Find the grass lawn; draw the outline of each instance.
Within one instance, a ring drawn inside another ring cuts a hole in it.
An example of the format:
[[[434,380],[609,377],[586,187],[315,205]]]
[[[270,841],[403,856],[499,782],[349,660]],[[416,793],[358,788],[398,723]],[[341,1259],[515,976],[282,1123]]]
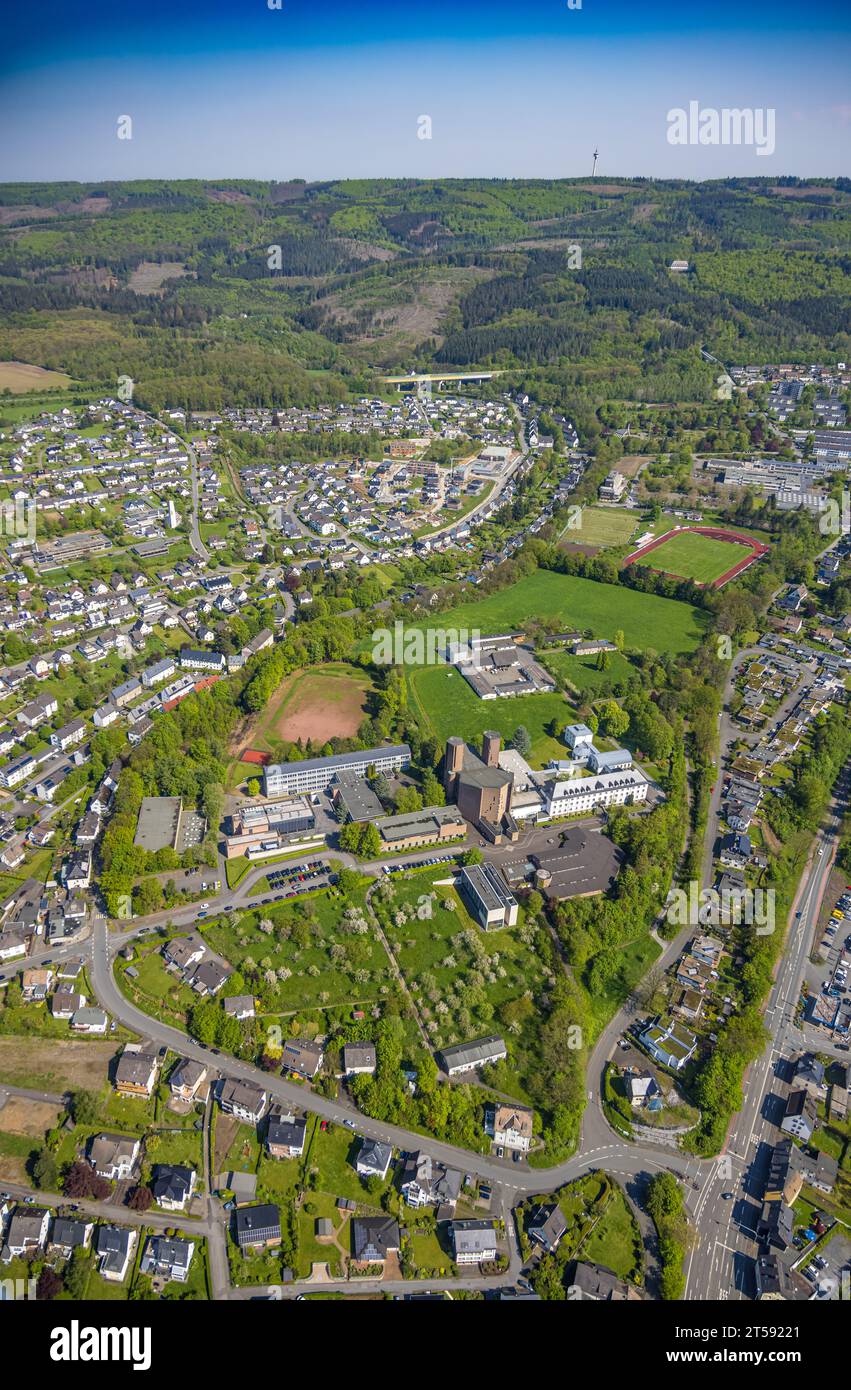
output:
[[[611,688],[612,683],[628,677],[633,669],[626,657],[616,652],[610,653],[607,667],[603,670],[597,669],[597,655],[578,657],[559,648],[538,653],[543,665],[555,675],[567,680],[577,691],[587,689],[595,693],[602,687]]]
[[[150,1167],[167,1164],[187,1166],[196,1170],[199,1176],[197,1180],[203,1184],[202,1169],[202,1152],[203,1132],[190,1128],[173,1129],[159,1129],[146,1138],[146,1159]],[[167,1126],[171,1123],[167,1113],[161,1120],[162,1125]],[[202,1118],[193,1112],[191,1116],[192,1121]]]
[[[451,1255],[443,1249],[434,1230],[416,1230],[410,1237],[413,1263],[416,1269],[416,1277],[443,1276],[452,1273],[455,1269]]]
[[[743,546],[690,532],[686,532],[673,537],[647,556],[643,562],[653,569],[694,580],[700,583],[711,583],[746,557],[748,552]]]
[[[689,605],[615,585],[601,584],[589,579],[539,570],[506,589],[477,600],[472,600],[431,619],[428,625],[441,628],[454,627],[478,628],[485,634],[511,630],[520,631],[533,613],[538,619],[553,619],[566,629],[590,630],[597,636],[612,639],[619,628],[623,630],[627,647],[652,648],[659,652],[682,652],[695,650],[707,625],[707,615]],[[740,547],[733,547],[740,559],[744,553]],[[487,702],[486,708],[491,711],[497,702]]]
[[[641,1268],[643,1245],[637,1223],[621,1188],[614,1186],[602,1216],[582,1246],[581,1254],[583,1258],[606,1267],[622,1278],[635,1278]]]
[[[161,953],[161,942],[142,948],[132,963],[119,960],[115,978],[124,994],[146,1012],[162,1021],[173,1024],[185,1021],[187,1012],[198,999],[194,992],[176,976],[167,971]],[[136,978],[127,976],[128,965],[139,973]]]
[[[237,1129],[225,1158],[220,1165],[220,1172],[235,1172],[256,1173],[261,1150],[261,1145],[254,1125],[240,1124]]]
[[[409,690],[415,707],[441,743],[452,735],[458,735],[477,745],[485,728],[501,732],[506,743],[521,724],[526,727],[532,739],[531,765],[544,766],[551,757],[564,757],[564,745],[546,733],[546,727],[554,718],[561,726],[571,722],[575,711],[560,693],[533,694],[487,701],[480,700],[455,668],[441,664],[408,669]]]
[[[595,547],[599,548],[626,545],[635,532],[640,519],[635,511],[621,508],[583,507],[571,525],[565,529],[559,539],[560,543]]]

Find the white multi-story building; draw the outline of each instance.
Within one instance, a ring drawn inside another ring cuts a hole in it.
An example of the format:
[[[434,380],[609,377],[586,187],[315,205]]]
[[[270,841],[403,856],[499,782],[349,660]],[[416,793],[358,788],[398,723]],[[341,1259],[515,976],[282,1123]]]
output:
[[[579,777],[561,782],[557,781],[547,784],[544,790],[545,804],[545,814],[552,820],[615,805],[634,804],[645,801],[648,793],[648,780],[638,768],[631,768],[622,771],[606,772],[588,777]]]

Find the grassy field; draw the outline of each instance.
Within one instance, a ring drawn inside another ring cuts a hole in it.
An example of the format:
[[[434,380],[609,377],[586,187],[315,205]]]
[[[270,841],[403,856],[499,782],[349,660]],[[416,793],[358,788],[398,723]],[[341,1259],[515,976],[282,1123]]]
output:
[[[205,940],[238,970],[251,959],[265,970],[290,971],[289,976],[274,985],[274,1011],[284,1014],[366,1004],[378,998],[387,978],[388,964],[384,950],[374,934],[354,935],[341,930],[342,911],[347,907],[362,908],[365,889],[343,901],[339,895],[325,890],[299,903],[265,905],[257,910],[240,913],[236,922],[233,917],[214,920],[204,929]],[[267,919],[273,923],[273,931],[266,935],[258,924]]]
[[[560,693],[536,694],[486,701],[480,700],[455,668],[443,665],[409,669],[409,693],[414,706],[441,742],[451,735],[458,735],[478,744],[485,729],[496,729],[507,742],[519,726],[525,725],[532,739],[531,764],[544,766],[550,758],[563,756],[563,746],[545,732],[547,726],[553,718],[563,725],[572,721],[574,711]]]
[[[430,621],[431,627],[479,629],[485,634],[512,630],[521,632],[532,614],[539,619],[553,619],[566,629],[590,630],[597,636],[612,639],[619,629],[624,632],[627,647],[652,648],[660,652],[682,652],[694,650],[700,641],[708,619],[700,610],[676,601],[634,591],[619,585],[607,585],[579,577],[539,570],[511,587],[483,598],[462,604]]]
[[[651,568],[685,578],[690,578],[700,583],[710,583],[721,576],[746,557],[747,550],[742,546],[693,533],[686,532],[671,538],[646,557],[645,563]]]
[[[99,1091],[106,1080],[109,1062],[118,1049],[115,1042],[99,1040],[63,1040],[29,1037],[2,1036],[0,1040],[0,1080],[20,1087],[60,1092],[81,1088]]]
[[[577,690],[588,689],[596,692],[601,686],[609,687],[612,682],[626,678],[633,669],[627,659],[619,653],[610,653],[608,665],[604,670],[597,669],[597,655],[578,657],[562,649],[555,649],[548,651],[540,651],[539,655],[543,665],[555,675],[565,679]]]
[[[635,511],[620,508],[584,507],[560,536],[559,543],[565,545],[578,545],[602,548],[626,545],[635,532],[639,519]]]

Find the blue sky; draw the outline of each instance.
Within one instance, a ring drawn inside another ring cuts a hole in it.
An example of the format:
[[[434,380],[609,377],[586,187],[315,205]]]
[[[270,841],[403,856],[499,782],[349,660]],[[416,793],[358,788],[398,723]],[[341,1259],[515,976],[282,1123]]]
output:
[[[599,174],[710,178],[739,174],[847,175],[851,173],[851,5],[835,0],[809,7],[782,1],[697,0],[584,0],[574,10],[563,0],[403,0],[399,3],[282,0],[278,11],[265,0],[74,0],[8,1],[0,66],[0,178],[7,180],[211,177],[572,176],[590,173],[592,150],[600,148]],[[704,109],[774,109],[774,153],[761,157],[753,146],[670,144],[666,114],[695,100]],[[132,140],[117,139],[118,117],[132,116]],[[431,118],[431,140],[417,138],[421,116]]]

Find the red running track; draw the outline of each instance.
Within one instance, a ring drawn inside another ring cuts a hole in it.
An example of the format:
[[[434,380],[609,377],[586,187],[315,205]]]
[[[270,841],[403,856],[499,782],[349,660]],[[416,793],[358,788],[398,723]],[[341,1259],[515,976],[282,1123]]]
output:
[[[724,528],[716,527],[689,526],[676,527],[656,538],[625,558],[624,567],[639,562],[652,552],[676,536],[691,532],[713,539],[742,545],[748,548],[748,554],[745,558],[712,582],[712,587],[719,588],[740,574],[755,560],[759,558],[769,550],[769,546],[752,538]],[[685,576],[671,576],[681,578]]]

